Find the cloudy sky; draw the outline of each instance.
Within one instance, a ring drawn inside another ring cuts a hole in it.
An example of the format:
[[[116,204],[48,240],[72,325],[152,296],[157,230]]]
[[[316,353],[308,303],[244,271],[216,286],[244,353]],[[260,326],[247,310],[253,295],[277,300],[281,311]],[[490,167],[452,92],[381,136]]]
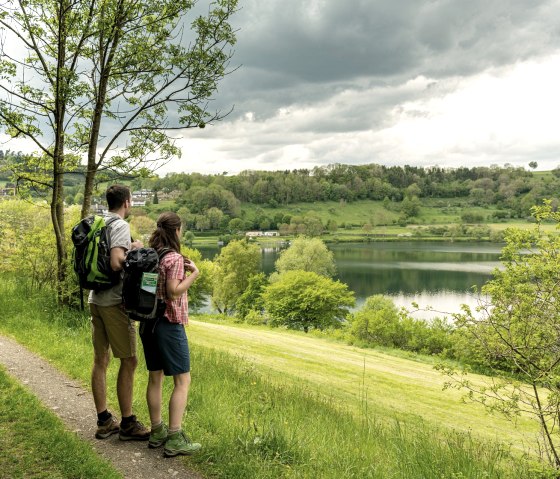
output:
[[[222,82],[216,99],[220,106],[234,105],[235,111],[227,119],[207,129],[186,131],[181,142],[184,157],[167,165],[163,171],[236,172],[246,169],[293,169],[333,163],[363,164],[372,162],[390,165],[447,166],[505,164],[524,166],[536,160],[542,170],[560,165],[560,136],[558,132],[560,104],[560,1],[488,0],[240,0],[241,9],[232,23],[239,29],[233,64],[242,66]]]
[[[186,130],[178,141],[184,155],[159,170],[159,174],[174,171],[210,173],[236,173],[248,169],[268,170],[306,168],[334,163],[439,166],[512,165],[527,167],[529,161],[537,161],[540,170],[560,166],[560,120],[560,0],[258,0],[239,0],[240,10],[232,20],[238,38],[231,67],[240,67],[220,83],[214,106],[226,110],[233,106],[235,111],[223,121],[204,129]],[[21,145],[4,145],[16,151]]]

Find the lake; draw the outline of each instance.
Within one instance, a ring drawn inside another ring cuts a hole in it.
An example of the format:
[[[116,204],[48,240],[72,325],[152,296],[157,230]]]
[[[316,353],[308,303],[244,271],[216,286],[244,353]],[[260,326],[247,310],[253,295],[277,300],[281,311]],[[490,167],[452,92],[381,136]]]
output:
[[[356,308],[360,307],[368,296],[379,294],[390,296],[397,305],[412,309],[412,302],[418,303],[421,308],[431,306],[434,310],[450,313],[459,312],[461,303],[467,304],[474,308],[477,304],[477,299],[472,292],[472,286],[479,287],[491,278],[492,271],[500,265],[501,245],[489,243],[443,243],[410,241],[408,242],[387,242],[328,244],[329,249],[333,252],[337,268],[337,279],[347,284],[350,290],[354,291],[356,296]],[[274,270],[274,263],[285,246],[280,243],[275,246],[262,248],[262,269],[267,274]],[[199,248],[204,258],[212,259],[219,251],[218,246]],[[434,311],[419,311],[414,313],[415,317],[427,319],[437,315]]]

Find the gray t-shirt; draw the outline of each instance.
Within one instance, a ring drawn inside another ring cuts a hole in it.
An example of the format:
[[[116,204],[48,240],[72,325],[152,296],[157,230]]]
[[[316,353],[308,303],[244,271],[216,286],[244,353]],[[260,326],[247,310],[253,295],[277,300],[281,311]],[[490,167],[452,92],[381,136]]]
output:
[[[108,227],[111,250],[116,247],[120,247],[124,249],[125,253],[130,249],[131,245],[130,227],[128,223],[115,213],[109,212],[103,215],[106,223],[113,218],[118,218],[112,221]],[[101,306],[112,306],[121,304],[122,300],[122,272],[121,279],[117,285],[107,290],[97,292],[91,291],[88,302]]]

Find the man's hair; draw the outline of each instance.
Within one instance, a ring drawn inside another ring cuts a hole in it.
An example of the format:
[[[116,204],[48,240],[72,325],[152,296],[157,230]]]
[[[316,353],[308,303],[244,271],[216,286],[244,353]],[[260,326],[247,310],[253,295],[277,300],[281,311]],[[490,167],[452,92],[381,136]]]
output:
[[[123,206],[126,201],[131,199],[131,195],[130,190],[127,186],[121,185],[111,185],[107,190],[106,194],[106,198],[109,210],[112,211],[117,210]]]

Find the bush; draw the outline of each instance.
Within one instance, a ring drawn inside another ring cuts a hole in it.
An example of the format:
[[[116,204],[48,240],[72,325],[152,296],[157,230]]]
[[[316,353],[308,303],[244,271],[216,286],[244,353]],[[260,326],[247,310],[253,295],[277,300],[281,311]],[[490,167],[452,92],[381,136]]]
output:
[[[246,323],[253,325],[262,325],[267,323],[267,318],[260,312],[255,310],[251,310],[245,315],[244,319]]]
[[[436,318],[430,323],[412,318],[404,311],[399,311],[391,299],[380,295],[375,295],[368,298],[362,309],[353,315],[350,331],[350,337],[358,343],[368,346],[379,345],[428,354],[439,354],[452,348],[451,334],[454,328],[443,320]]]

